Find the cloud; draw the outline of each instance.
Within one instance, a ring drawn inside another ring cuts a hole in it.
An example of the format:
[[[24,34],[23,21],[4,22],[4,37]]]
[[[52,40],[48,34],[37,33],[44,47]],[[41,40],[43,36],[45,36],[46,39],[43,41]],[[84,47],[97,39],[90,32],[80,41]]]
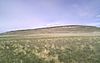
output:
[[[100,15],[96,15],[97,18],[100,18]]]
[[[96,21],[92,22],[87,24],[87,25],[96,26],[100,26],[100,21]]]
[[[88,6],[76,4],[74,4],[73,3],[72,8],[76,10],[72,10],[76,13],[77,16],[84,17],[91,17],[95,15],[94,11],[90,8],[92,7],[88,5]]]

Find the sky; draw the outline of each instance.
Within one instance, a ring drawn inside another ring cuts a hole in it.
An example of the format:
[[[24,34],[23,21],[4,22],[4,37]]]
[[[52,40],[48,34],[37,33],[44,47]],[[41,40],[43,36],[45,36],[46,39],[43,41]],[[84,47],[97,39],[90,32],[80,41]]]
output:
[[[100,0],[0,0],[0,32],[4,32],[13,30],[30,29],[45,27],[51,26],[70,25],[87,25],[100,26]]]

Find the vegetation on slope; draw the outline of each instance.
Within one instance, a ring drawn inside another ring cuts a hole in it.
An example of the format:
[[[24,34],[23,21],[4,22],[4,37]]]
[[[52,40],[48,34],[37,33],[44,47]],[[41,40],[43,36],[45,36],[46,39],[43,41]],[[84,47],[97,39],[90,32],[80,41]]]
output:
[[[17,37],[18,38],[7,38],[7,36],[5,40],[5,38],[0,38],[0,63],[100,63],[100,49],[99,51],[100,47],[100,38],[95,36],[89,37],[91,36],[67,36],[67,37],[49,38],[51,37],[47,38],[26,38],[28,39],[21,38],[21,39]]]
[[[9,32],[1,34],[0,39],[0,63],[100,63],[100,35],[97,34],[100,34],[100,28],[99,28],[92,26],[87,26],[75,25],[71,25],[69,26],[61,26],[45,28],[36,29],[26,30],[21,30]],[[90,35],[94,33],[97,33],[94,35]],[[18,36],[13,36],[15,35],[17,35]],[[11,34],[12,36],[10,36]]]
[[[75,25],[68,25],[66,26],[57,26],[53,27],[41,28],[35,29],[21,30],[13,31],[4,33],[1,35],[25,35],[38,34],[47,34],[50,33],[48,34],[52,33],[50,34],[55,33],[91,33],[100,32],[100,28],[93,26],[89,26]]]

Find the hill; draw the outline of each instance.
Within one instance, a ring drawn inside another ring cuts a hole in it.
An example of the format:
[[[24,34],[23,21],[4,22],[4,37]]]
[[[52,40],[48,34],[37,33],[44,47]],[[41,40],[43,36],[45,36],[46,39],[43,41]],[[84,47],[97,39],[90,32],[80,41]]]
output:
[[[100,63],[100,28],[93,26],[74,25],[73,25],[68,25],[64,26],[60,26],[50,27],[34,29],[22,30],[12,31],[4,33],[3,32],[0,36],[0,63]]]
[[[95,26],[91,26],[79,25],[68,25],[64,26],[60,26],[48,27],[42,28],[32,29],[22,30],[12,31],[0,34],[3,35],[23,35],[21,36],[26,35],[42,34],[69,34],[72,33],[72,34],[76,33],[74,34],[79,33],[99,33],[100,32],[100,28]]]

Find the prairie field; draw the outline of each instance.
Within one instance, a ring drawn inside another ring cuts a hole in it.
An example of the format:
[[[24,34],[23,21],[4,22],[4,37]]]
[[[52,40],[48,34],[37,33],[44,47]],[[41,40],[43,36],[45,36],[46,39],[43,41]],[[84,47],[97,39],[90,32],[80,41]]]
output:
[[[31,36],[33,35],[25,36],[0,36],[0,63],[100,63],[100,36],[98,35],[87,35],[86,37],[86,34],[74,35],[59,34],[45,35],[41,34],[39,35],[35,35]]]
[[[100,63],[100,0],[0,0],[0,63]]]

